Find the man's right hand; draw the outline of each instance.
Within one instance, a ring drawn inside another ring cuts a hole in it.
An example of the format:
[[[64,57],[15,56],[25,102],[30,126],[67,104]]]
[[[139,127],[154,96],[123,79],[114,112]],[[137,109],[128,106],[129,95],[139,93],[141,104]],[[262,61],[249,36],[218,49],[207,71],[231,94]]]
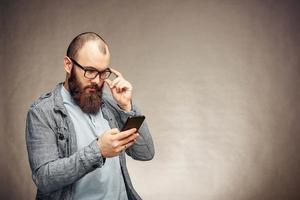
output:
[[[126,149],[135,143],[136,139],[138,136],[137,129],[133,128],[126,131],[121,132],[116,128],[107,131],[99,137],[97,143],[100,149],[102,157],[108,158],[113,157],[119,155],[122,151]]]

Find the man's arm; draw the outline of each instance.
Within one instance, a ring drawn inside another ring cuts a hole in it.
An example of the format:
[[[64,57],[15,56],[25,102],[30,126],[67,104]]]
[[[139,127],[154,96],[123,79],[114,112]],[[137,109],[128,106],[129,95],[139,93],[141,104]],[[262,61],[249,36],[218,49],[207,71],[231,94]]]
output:
[[[133,88],[131,84],[126,80],[124,78],[121,73],[116,70],[111,68],[111,71],[118,77],[113,80],[106,79],[105,81],[109,87],[116,104],[114,104],[114,101],[110,101],[116,111],[120,115],[120,119],[121,119],[118,123],[119,127],[122,128],[128,117],[136,115],[141,115],[136,106],[132,104],[132,92]],[[137,137],[136,141],[130,148],[126,149],[126,153],[133,158],[137,160],[151,160],[154,156],[155,151],[154,150],[154,146],[153,141],[148,128],[146,121],[144,121],[138,132],[139,132],[139,136]]]
[[[152,136],[151,136],[146,120],[145,120],[142,125],[138,131],[139,135],[136,139],[136,141],[132,146],[127,149],[126,148],[126,153],[134,159],[138,160],[142,160],[144,161],[153,159],[155,152]],[[114,106],[114,107],[119,114],[121,120],[118,124],[118,125],[121,129],[124,125],[126,121],[129,116],[135,116],[142,115],[138,108],[133,104],[132,103],[132,108],[130,112],[128,112],[122,109],[118,106]]]
[[[26,123],[26,141],[30,165],[33,179],[39,190],[44,193],[48,193],[62,188],[76,181],[86,174],[94,170],[98,167],[100,167],[104,164],[96,140],[89,144],[89,145],[78,151],[69,157],[61,158],[59,156],[56,135],[49,125],[43,112],[34,106],[28,112]]]

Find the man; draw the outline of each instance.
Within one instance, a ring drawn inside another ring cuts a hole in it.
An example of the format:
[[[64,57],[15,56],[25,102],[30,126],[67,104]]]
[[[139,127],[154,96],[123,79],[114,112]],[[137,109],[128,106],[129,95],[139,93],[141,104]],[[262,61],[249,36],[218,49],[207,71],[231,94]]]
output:
[[[154,155],[154,145],[145,121],[139,130],[131,129],[124,131],[120,131],[129,116],[141,115],[132,101],[132,86],[117,70],[109,68],[110,56],[107,44],[97,33],[87,32],[79,35],[73,39],[68,48],[64,61],[64,68],[66,72],[65,82],[60,84],[51,92],[41,96],[30,108],[27,115],[26,128],[26,140],[29,159],[33,180],[38,187],[36,199],[92,199],[118,199],[122,200],[141,199],[132,186],[126,166],[125,153],[137,160],[151,160]],[[111,92],[111,96],[103,92],[103,87],[106,83]],[[113,80],[107,79],[112,73],[117,77]]]

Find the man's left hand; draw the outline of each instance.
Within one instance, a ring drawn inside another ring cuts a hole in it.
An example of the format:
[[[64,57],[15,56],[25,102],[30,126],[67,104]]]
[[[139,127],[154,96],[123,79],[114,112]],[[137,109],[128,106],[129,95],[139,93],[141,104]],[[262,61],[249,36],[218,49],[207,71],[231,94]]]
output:
[[[111,69],[112,73],[116,75],[117,77],[113,80],[106,79],[105,81],[109,87],[112,93],[113,98],[114,98],[120,107],[124,110],[129,112],[131,109],[132,89],[133,89],[131,84],[126,80],[124,78],[121,73],[114,69]]]

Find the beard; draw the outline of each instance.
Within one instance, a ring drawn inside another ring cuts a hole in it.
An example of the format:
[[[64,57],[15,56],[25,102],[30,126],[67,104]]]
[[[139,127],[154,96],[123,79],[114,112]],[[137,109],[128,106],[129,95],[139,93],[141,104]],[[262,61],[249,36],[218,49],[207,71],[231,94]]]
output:
[[[83,87],[78,80],[73,67],[71,71],[71,75],[68,79],[68,84],[70,92],[71,95],[75,102],[81,109],[84,113],[91,114],[96,114],[99,112],[101,104],[102,104],[102,94],[103,84],[99,87],[97,84],[93,83],[90,85]],[[87,89],[95,89],[96,91],[91,93],[84,91]]]

